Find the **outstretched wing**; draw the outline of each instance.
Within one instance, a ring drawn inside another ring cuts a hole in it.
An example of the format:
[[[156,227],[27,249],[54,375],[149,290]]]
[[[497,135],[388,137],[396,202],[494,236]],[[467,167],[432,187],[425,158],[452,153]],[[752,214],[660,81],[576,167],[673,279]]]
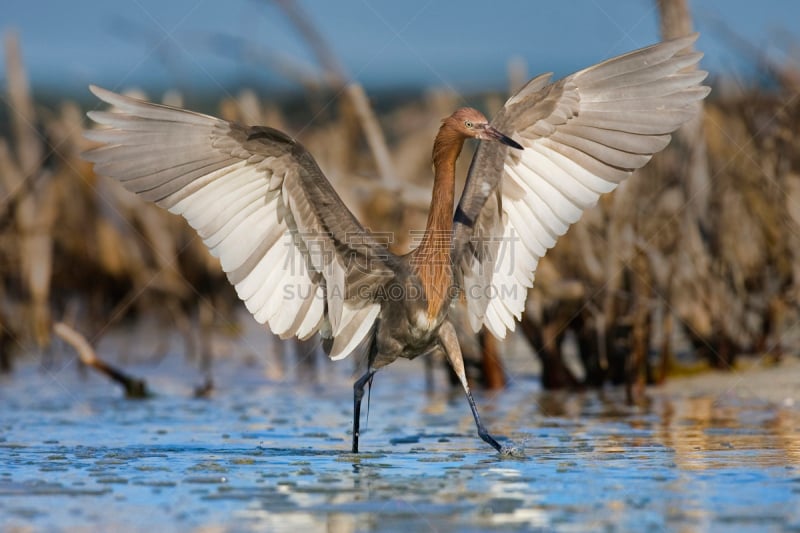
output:
[[[491,124],[520,143],[524,150],[511,149],[502,144],[482,142],[475,155],[455,217],[453,261],[467,305],[471,326],[477,331],[483,323],[497,336],[503,338],[524,310],[527,289],[532,286],[537,262],[600,195],[610,191],[670,142],[670,134],[698,112],[695,103],[705,97],[710,89],[699,84],[708,73],[692,69],[703,55],[699,53],[682,53],[697,39],[696,35],[665,42],[605,61],[550,84],[550,74],[535,78],[510,99]]]
[[[371,297],[373,289],[393,276],[390,264],[394,257],[361,226],[336,193],[309,153],[290,137],[272,128],[243,126],[198,113],[136,100],[93,86],[91,91],[114,108],[108,111],[91,111],[88,116],[105,128],[86,131],[86,137],[104,144],[84,155],[95,164],[95,172],[117,179],[129,190],[185,218],[220,262],[240,298],[256,319],[284,338],[294,335],[304,339],[319,331],[332,342],[326,344],[333,359],[346,357],[372,329],[381,306]]]

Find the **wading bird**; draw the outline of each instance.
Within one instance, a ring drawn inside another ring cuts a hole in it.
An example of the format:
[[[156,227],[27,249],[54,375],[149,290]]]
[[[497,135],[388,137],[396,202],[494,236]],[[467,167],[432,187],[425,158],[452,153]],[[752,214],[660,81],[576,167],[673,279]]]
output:
[[[511,98],[491,123],[476,109],[461,108],[443,121],[433,144],[434,182],[427,225],[419,247],[403,257],[390,253],[384,241],[367,232],[345,206],[312,157],[296,140],[272,127],[248,127],[190,111],[136,100],[93,86],[90,90],[113,108],[109,111],[91,111],[88,116],[104,127],[87,132],[88,137],[104,145],[87,153],[97,173],[115,178],[129,190],[185,218],[216,257],[254,318],[282,337],[308,338],[319,331],[330,358],[339,360],[354,352],[368,358],[367,372],[354,383],[353,453],[358,451],[360,409],[364,388],[376,371],[400,357],[410,359],[442,349],[462,384],[481,438],[501,453],[504,449],[483,426],[467,382],[460,348],[447,312],[456,300],[464,299],[473,329],[483,326],[502,339],[520,316],[539,260],[584,212],[670,142],[670,133],[692,117],[709,88],[699,85],[707,73],[692,69],[703,54],[688,52],[697,35],[655,45],[605,61],[551,84],[550,73],[534,78]],[[480,139],[459,203],[454,211],[455,163],[465,140]]]

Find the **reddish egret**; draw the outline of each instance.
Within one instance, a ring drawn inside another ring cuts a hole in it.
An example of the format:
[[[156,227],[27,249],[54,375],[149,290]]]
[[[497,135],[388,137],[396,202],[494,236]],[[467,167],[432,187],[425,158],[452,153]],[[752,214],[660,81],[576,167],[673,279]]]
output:
[[[87,153],[97,172],[117,179],[129,190],[187,219],[219,261],[237,292],[255,318],[280,336],[306,338],[318,332],[330,357],[339,360],[354,352],[368,358],[367,372],[354,383],[353,453],[358,451],[360,408],[364,388],[376,371],[400,357],[411,359],[442,350],[463,385],[480,437],[498,451],[505,451],[483,426],[467,382],[455,328],[447,318],[451,303],[463,297],[474,330],[484,326],[501,339],[520,316],[539,259],[583,212],[669,143],[670,133],[692,117],[710,89],[700,85],[707,73],[693,69],[702,54],[687,52],[697,35],[661,43],[611,59],[552,83],[548,74],[534,78],[512,97],[490,123],[479,111],[463,107],[444,119],[432,146],[435,177],[426,229],[419,247],[403,257],[391,253],[384,242],[366,231],[341,200],[312,157],[295,139],[273,128],[245,126],[177,108],[142,102],[92,86],[93,93],[113,107],[111,111],[88,113],[93,120],[106,127],[88,132],[88,136],[104,145]],[[465,139],[480,139],[461,198],[453,213],[455,164]]]

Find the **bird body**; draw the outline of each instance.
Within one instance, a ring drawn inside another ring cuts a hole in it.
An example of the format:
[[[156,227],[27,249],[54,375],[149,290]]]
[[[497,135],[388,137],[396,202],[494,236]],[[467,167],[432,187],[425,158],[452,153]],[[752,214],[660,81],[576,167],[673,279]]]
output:
[[[92,91],[115,109],[88,115],[106,128],[87,131],[87,136],[103,145],[87,153],[97,172],[119,180],[126,188],[187,219],[216,257],[253,317],[281,336],[307,338],[319,331],[328,355],[337,360],[355,352],[367,355],[368,370],[354,385],[353,452],[357,452],[362,391],[377,370],[402,357],[410,359],[441,349],[462,383],[481,438],[499,451],[505,450],[483,427],[467,382],[455,329],[446,317],[457,296],[464,299],[473,330],[485,327],[501,339],[520,316],[539,259],[583,212],[668,144],[672,132],[696,113],[695,103],[705,97],[709,89],[700,85],[706,74],[692,69],[702,54],[687,52],[696,35],[654,45],[595,65],[552,84],[548,74],[533,79],[508,101],[491,123],[477,109],[461,108],[443,121],[433,145],[434,181],[430,211],[419,247],[402,257],[391,253],[384,242],[365,230],[341,200],[309,152],[289,135],[265,126],[248,127],[185,110],[138,101],[93,86]],[[466,139],[480,139],[459,203],[454,213],[456,161]]]

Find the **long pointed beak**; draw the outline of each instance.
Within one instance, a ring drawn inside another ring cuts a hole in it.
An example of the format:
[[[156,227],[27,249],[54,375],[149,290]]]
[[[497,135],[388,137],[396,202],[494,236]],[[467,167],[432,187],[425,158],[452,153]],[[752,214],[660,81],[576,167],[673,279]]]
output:
[[[511,147],[517,149],[522,150],[523,146],[518,143],[495,128],[489,125],[487,125],[484,129],[485,138],[497,141],[503,144]]]

